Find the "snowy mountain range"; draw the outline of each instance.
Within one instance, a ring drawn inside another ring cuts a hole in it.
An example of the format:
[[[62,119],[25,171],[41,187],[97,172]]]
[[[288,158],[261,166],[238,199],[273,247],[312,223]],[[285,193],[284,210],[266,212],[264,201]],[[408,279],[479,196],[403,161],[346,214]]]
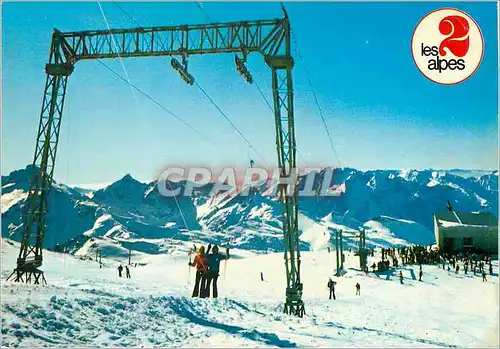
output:
[[[178,241],[211,242],[256,251],[282,251],[282,236],[280,219],[281,205],[276,198],[266,196],[258,192],[253,195],[228,197],[224,195],[210,197],[210,186],[197,189],[192,197],[167,198],[160,195],[155,182],[143,183],[127,175],[119,180],[99,190],[83,190],[54,182],[50,197],[47,231],[44,240],[44,247],[50,249],[63,249],[73,253],[93,253],[96,247],[105,245],[119,254],[127,253],[129,249],[150,254],[173,252]],[[340,196],[325,197],[313,196],[299,198],[299,224],[303,249],[322,249],[333,244],[333,229],[342,229],[346,235],[345,245],[355,247],[358,228],[364,226],[367,232],[367,245],[372,246],[388,246],[412,243],[431,244],[434,240],[432,215],[436,212],[445,210],[448,200],[456,211],[485,211],[498,212],[498,171],[435,170],[384,170],[364,171],[348,168],[335,169],[331,184],[345,184],[345,192]],[[1,209],[2,213],[2,235],[18,241],[21,239],[22,215],[30,180],[35,170],[32,165],[2,177]],[[170,182],[172,186],[184,186],[183,182]]]

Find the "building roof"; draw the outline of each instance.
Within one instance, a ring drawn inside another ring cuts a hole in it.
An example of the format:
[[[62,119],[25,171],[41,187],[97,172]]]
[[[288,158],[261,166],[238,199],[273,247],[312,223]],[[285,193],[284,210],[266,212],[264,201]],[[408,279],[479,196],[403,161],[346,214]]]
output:
[[[493,227],[498,226],[498,219],[495,215],[490,212],[479,212],[475,213],[469,212],[458,212],[444,211],[435,214],[437,221],[440,226],[446,227],[462,225],[475,226],[486,226]]]

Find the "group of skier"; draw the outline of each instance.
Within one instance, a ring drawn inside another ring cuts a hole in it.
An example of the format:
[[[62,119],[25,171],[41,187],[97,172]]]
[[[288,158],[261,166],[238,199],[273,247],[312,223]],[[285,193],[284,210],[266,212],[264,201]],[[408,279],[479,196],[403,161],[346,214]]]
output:
[[[470,253],[460,254],[456,253],[452,254],[448,254],[438,250],[433,249],[432,246],[427,247],[418,245],[415,246],[396,248],[381,248],[382,260],[375,264],[374,262],[371,267],[374,273],[377,266],[377,272],[383,272],[389,268],[389,261],[384,259],[392,258],[392,263],[394,267],[398,267],[398,260],[397,255],[402,261],[403,265],[410,264],[420,264],[419,277],[419,281],[422,281],[423,273],[422,268],[422,264],[440,264],[444,270],[446,263],[449,263],[448,267],[448,271],[452,270],[458,275],[460,268],[458,261],[462,262],[465,275],[470,270],[474,272],[474,275],[481,274],[483,282],[487,282],[486,273],[486,264],[488,264],[489,274],[493,276],[492,256],[486,256],[483,261],[479,261],[477,254]],[[400,283],[403,284],[403,275],[401,270],[399,274]],[[371,255],[374,256],[374,251],[372,248]]]
[[[460,270],[459,262],[462,262],[463,266],[464,273],[466,276],[469,270],[474,273],[474,275],[481,274],[483,283],[487,281],[486,275],[486,264],[488,264],[489,275],[493,275],[492,256],[486,256],[483,261],[478,260],[477,255],[473,254],[469,254],[461,255],[455,254],[457,255],[448,255],[442,258],[441,265],[444,270],[447,262],[448,264],[447,270],[450,271],[450,264],[456,274],[458,274]]]
[[[330,277],[329,280],[327,284],[327,288],[329,289],[329,299],[331,299],[336,300],[335,289],[335,285],[338,283],[335,281],[333,281]],[[356,290],[356,296],[359,296],[360,294],[360,285],[358,281],[355,286]]]
[[[209,244],[206,252],[204,246],[200,247],[193,261],[194,262],[189,261],[189,266],[196,268],[195,284],[193,290],[192,297],[209,298],[210,296],[210,287],[212,284],[212,297],[217,299],[218,295],[217,282],[219,275],[220,265],[220,261],[229,259],[229,248],[226,248],[226,254],[224,255],[219,253],[219,249],[217,245],[213,245]]]
[[[483,282],[487,281],[486,276],[486,264],[489,264],[489,274],[493,275],[491,256],[486,257],[484,261],[478,261],[475,255],[448,255],[420,246],[412,246],[414,247],[390,248],[382,248],[382,260],[371,266],[374,273],[376,266],[379,272],[385,271],[389,269],[390,265],[388,258],[392,258],[394,268],[398,266],[398,260],[396,252],[402,260],[404,264],[413,264],[417,261],[420,265],[419,276],[419,281],[422,281],[423,274],[422,267],[422,263],[441,263],[443,270],[447,261],[448,263],[448,272],[451,264],[453,270],[457,275],[460,268],[458,262],[462,261],[465,274],[471,269],[476,276],[478,271],[482,274]],[[191,297],[210,298],[210,290],[212,287],[212,297],[217,299],[218,295],[217,283],[219,275],[221,261],[229,259],[229,248],[226,248],[226,254],[220,254],[218,246],[209,244],[206,252],[204,245],[199,248],[193,261],[189,260],[189,267],[196,267],[195,284]],[[336,299],[335,290],[335,286],[337,283],[330,278],[327,284],[329,291],[329,299]],[[131,278],[130,273],[130,269],[126,264],[124,268],[121,263],[118,268],[119,277],[122,277],[123,268],[124,269],[126,278]],[[355,286],[356,290],[356,295],[360,295],[360,285],[358,281]],[[401,284],[403,284],[403,275],[401,269],[398,276]],[[260,275],[261,281],[264,281],[263,274],[261,271]],[[374,251],[372,248],[370,254],[374,257]],[[195,245],[193,251],[197,251]]]
[[[125,264],[125,268],[120,264],[117,269],[118,271],[119,277],[122,277],[123,268],[124,270],[125,269],[126,274],[126,278],[131,278],[130,274],[130,270],[128,266],[126,265]]]

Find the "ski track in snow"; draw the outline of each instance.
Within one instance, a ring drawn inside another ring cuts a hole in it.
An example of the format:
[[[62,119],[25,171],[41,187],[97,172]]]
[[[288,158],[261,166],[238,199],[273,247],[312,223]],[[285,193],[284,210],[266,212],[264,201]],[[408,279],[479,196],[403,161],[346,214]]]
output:
[[[337,301],[328,301],[326,283],[333,269],[334,254],[321,251],[303,253],[302,269],[306,317],[299,319],[282,313],[285,279],[282,253],[257,255],[236,250],[234,258],[222,264],[219,282],[220,299],[192,299],[190,295],[194,273],[186,264],[188,259],[162,255],[147,259],[151,264],[131,269],[132,279],[118,279],[115,262],[102,269],[93,261],[84,261],[69,255],[44,252],[44,269],[49,286],[36,286],[4,282],[17,255],[17,244],[2,238],[2,346],[122,346],[147,347],[164,346],[297,347],[382,346],[457,347],[495,344],[498,322],[498,276],[489,277],[486,283],[472,275],[452,274],[433,266],[424,266],[424,283],[413,280],[419,266],[404,266],[405,284],[400,286],[396,271],[391,273],[362,275],[357,268],[357,257],[348,253],[346,258],[347,274],[337,279]],[[361,296],[355,296],[354,286],[357,281],[361,284]],[[264,274],[264,283],[259,278],[261,270]],[[498,263],[494,273],[498,275]]]

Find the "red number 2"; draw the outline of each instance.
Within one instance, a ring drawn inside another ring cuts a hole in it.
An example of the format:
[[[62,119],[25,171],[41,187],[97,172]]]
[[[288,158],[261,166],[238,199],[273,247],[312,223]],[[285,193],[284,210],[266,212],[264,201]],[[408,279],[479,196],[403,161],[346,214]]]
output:
[[[444,35],[448,35],[448,37],[442,41],[439,47],[439,52],[441,56],[445,56],[446,52],[443,48],[447,48],[457,57],[463,57],[467,54],[469,47],[469,38],[468,34],[469,30],[469,24],[466,18],[456,15],[444,17],[439,24],[439,31]]]

